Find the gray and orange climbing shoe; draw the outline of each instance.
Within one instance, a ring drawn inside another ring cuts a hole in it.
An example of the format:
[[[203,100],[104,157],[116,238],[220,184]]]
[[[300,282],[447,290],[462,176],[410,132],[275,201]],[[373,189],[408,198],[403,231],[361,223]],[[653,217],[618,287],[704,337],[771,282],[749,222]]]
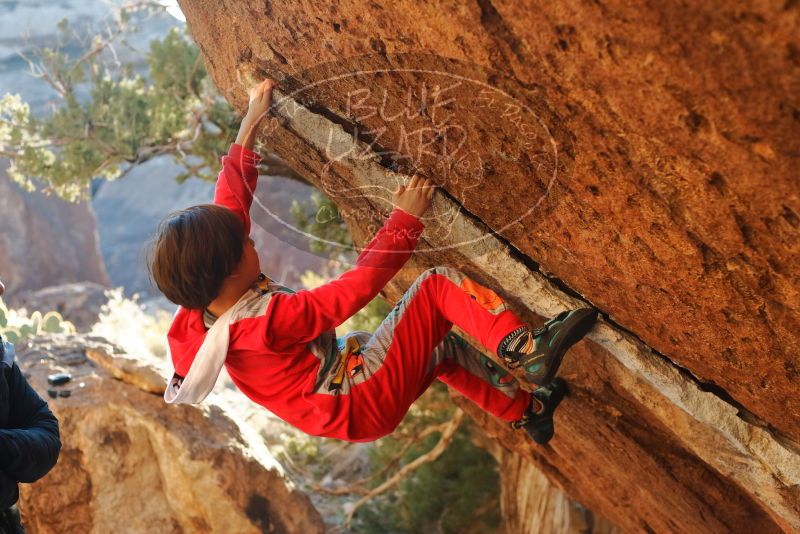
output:
[[[535,390],[532,394],[531,403],[524,413],[522,419],[509,423],[513,429],[524,428],[527,434],[537,443],[543,445],[547,443],[554,435],[554,427],[553,416],[554,412],[567,392],[566,382],[560,378],[556,378],[550,383]]]
[[[512,370],[520,366],[525,372],[525,379],[531,383],[540,386],[550,383],[556,374],[566,351],[586,335],[595,323],[598,311],[590,308],[581,308],[562,312],[548,321],[541,327],[533,329],[527,326],[520,327],[505,336],[498,346],[497,353]]]

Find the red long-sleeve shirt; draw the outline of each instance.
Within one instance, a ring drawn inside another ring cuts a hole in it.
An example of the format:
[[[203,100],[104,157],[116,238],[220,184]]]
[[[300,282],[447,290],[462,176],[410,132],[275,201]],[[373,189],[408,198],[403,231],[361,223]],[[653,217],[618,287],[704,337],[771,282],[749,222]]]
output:
[[[208,392],[223,362],[234,383],[247,396],[289,423],[310,434],[356,440],[347,411],[331,394],[314,392],[319,380],[320,364],[327,358],[334,357],[337,350],[334,329],[370,302],[401,268],[412,254],[424,226],[419,219],[399,208],[394,208],[382,227],[359,255],[355,266],[334,280],[315,289],[295,291],[270,281],[255,284],[232,309],[217,320],[228,322],[227,333],[221,326],[207,330],[203,321],[203,310],[179,308],[168,333],[168,342],[175,373],[165,395],[168,402],[200,402]],[[248,231],[250,227],[249,211],[256,185],[258,155],[235,143],[222,159],[222,169],[217,180],[214,202],[230,209],[243,220]],[[182,387],[186,390],[176,399],[176,394]]]

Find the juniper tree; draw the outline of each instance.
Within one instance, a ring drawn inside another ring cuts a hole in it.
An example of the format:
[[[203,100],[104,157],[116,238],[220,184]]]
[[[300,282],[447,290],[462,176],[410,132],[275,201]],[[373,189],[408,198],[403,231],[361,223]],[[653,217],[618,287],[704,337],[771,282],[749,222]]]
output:
[[[137,72],[136,65],[119,59],[132,48],[127,38],[138,29],[129,10],[121,9],[113,22],[98,34],[88,37],[80,34],[65,19],[59,23],[58,40],[54,46],[41,48],[23,56],[30,68],[31,74],[50,86],[57,96],[48,111],[37,115],[19,94],[4,94],[0,100],[0,155],[10,161],[8,176],[28,190],[39,189],[76,202],[85,197],[94,178],[117,179],[140,164],[160,156],[171,156],[184,170],[175,178],[181,182],[192,176],[214,181],[221,157],[234,137],[240,118],[212,84],[197,48],[183,29],[174,28],[162,39],[153,40],[144,54],[144,72]],[[273,154],[265,154],[265,171],[300,179]],[[79,55],[70,55],[69,50],[83,50]]]

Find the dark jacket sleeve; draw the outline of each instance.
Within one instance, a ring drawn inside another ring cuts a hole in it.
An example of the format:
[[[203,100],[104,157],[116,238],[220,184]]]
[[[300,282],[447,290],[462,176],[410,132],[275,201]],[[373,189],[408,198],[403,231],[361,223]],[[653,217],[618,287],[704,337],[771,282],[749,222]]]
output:
[[[0,471],[0,511],[5,510],[17,502],[19,494],[17,481],[12,479],[1,470]]]
[[[7,428],[0,430],[0,469],[7,476],[20,482],[31,483],[42,477],[56,464],[61,448],[61,444],[57,419],[48,408],[47,404],[28,383],[15,363],[10,368],[0,365],[6,375],[9,397],[9,417]]]

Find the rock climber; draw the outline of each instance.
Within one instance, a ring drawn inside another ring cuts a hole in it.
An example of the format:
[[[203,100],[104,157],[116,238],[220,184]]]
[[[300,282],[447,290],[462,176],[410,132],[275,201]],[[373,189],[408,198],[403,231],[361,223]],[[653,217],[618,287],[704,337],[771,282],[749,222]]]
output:
[[[223,159],[212,204],[194,206],[168,215],[158,226],[148,264],[151,277],[164,295],[179,306],[168,333],[168,345],[173,367],[164,396],[167,403],[198,403],[211,391],[223,364],[235,385],[249,398],[308,434],[358,442],[373,441],[394,431],[411,405],[437,379],[451,386],[485,410],[516,428],[524,428],[534,441],[544,445],[553,435],[553,413],[567,391],[565,382],[555,376],[565,352],[590,330],[598,313],[587,307],[563,312],[536,329],[522,322],[501,297],[453,267],[439,266],[426,270],[415,280],[375,332],[356,331],[337,338],[334,329],[370,302],[403,266],[413,252],[424,226],[420,219],[430,205],[436,187],[430,179],[415,175],[392,193],[393,208],[383,226],[359,255],[354,267],[316,289],[294,291],[262,274],[253,240],[249,236],[251,223],[249,212],[257,182],[259,156],[252,150],[257,129],[272,107],[275,82],[267,79],[249,91],[249,106],[236,139]],[[512,368],[521,366],[528,381],[538,387],[530,394],[502,368],[449,330],[456,324]]]

